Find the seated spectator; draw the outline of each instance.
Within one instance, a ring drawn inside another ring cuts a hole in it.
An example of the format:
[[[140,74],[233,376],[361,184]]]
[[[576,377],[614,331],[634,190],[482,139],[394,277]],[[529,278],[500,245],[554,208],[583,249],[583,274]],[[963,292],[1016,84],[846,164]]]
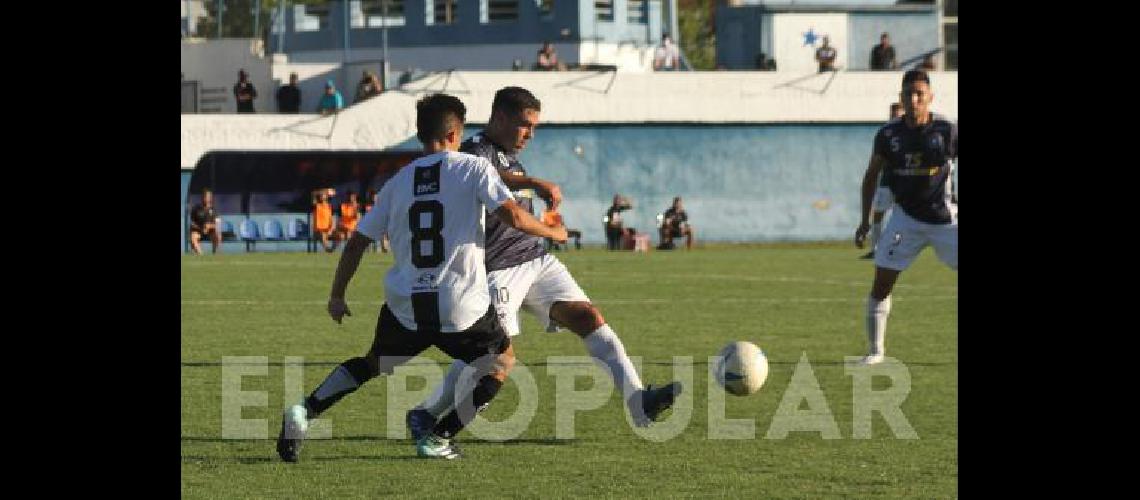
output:
[[[317,192],[313,207],[313,237],[319,239],[323,248],[327,252],[333,252],[336,248],[338,243],[333,234],[333,213],[332,208],[328,201],[329,199],[329,190],[321,190]]]
[[[898,69],[896,58],[895,48],[890,43],[889,33],[883,32],[880,38],[880,44],[873,47],[871,54],[870,66],[871,70],[894,70]]]
[[[693,233],[692,228],[688,222],[688,217],[687,212],[683,209],[681,197],[675,197],[672,206],[663,213],[662,222],[660,229],[660,243],[658,247],[659,250],[667,250],[675,248],[673,242],[673,238],[685,236],[686,240],[686,249],[691,251],[693,240]]]
[[[623,224],[620,212],[631,209],[632,205],[629,200],[619,194],[615,194],[612,205],[607,211],[603,220],[607,241],[607,246],[609,250],[617,250],[621,248],[622,237],[627,231]]]
[[[291,73],[288,85],[281,86],[276,93],[276,98],[279,112],[284,113],[295,114],[300,112],[301,96],[301,92],[297,84],[298,78],[296,73]]]
[[[219,228],[218,215],[212,203],[212,193],[208,188],[202,191],[202,200],[190,210],[190,239],[192,251],[196,255],[201,255],[200,240],[204,235],[210,237],[212,245],[212,253],[216,254],[222,238]]]
[[[654,70],[661,71],[680,70],[679,50],[672,40],[668,33],[663,33],[661,43],[655,51],[654,60]]]
[[[336,89],[333,80],[326,80],[325,92],[318,103],[317,112],[324,116],[337,113],[344,107],[344,100],[341,94]]]
[[[541,221],[548,226],[555,227],[564,225],[564,220],[559,212],[550,210],[545,210],[542,215]],[[574,239],[575,249],[581,250],[581,245],[580,241],[581,235],[581,231],[567,228],[568,237]],[[546,240],[546,247],[548,250],[553,249],[561,249],[561,245],[548,238]]]
[[[836,71],[835,63],[837,56],[837,50],[829,45],[829,37],[825,35],[822,39],[822,46],[816,51],[815,58],[819,65],[819,72]]]
[[[357,87],[353,103],[354,104],[358,103],[381,94],[384,89],[383,85],[375,73],[366,70],[363,74],[362,78]]]
[[[355,230],[361,216],[360,209],[356,193],[352,191],[346,191],[346,200],[340,204],[340,215],[337,227],[333,235],[334,241],[346,241]]]
[[[566,66],[558,60],[557,54],[551,42],[548,41],[543,44],[542,48],[538,51],[537,58],[536,70],[547,71],[566,71]]]

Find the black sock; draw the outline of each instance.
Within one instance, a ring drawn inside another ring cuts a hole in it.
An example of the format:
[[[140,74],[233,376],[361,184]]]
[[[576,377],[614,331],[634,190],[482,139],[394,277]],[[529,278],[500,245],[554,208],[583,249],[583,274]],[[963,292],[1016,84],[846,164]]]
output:
[[[445,438],[450,438],[458,434],[474,417],[476,412],[481,411],[492,400],[504,383],[487,374],[479,380],[474,390],[451,411],[439,421],[433,430],[436,435]]]
[[[353,392],[367,381],[375,377],[365,359],[361,357],[357,357],[348,360],[337,366],[315,390],[305,399],[304,404],[309,419],[313,419],[333,405],[346,395]]]

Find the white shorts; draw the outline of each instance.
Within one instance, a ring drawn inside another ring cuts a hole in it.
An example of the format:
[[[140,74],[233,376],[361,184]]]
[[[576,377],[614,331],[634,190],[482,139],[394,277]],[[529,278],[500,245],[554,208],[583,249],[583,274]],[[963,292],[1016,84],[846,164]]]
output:
[[[916,220],[901,210],[894,210],[875,249],[874,261],[876,266],[899,271],[906,270],[926,245],[933,246],[939,259],[955,271],[958,269],[958,224],[957,213],[953,214],[951,224],[929,224]]]
[[[521,333],[518,312],[522,306],[535,315],[548,331],[555,331],[556,326],[550,316],[550,308],[558,301],[589,302],[589,299],[570,274],[566,267],[554,256],[547,254],[514,267],[490,272],[488,276],[491,297],[502,325],[511,337]]]
[[[873,212],[886,212],[894,203],[893,195],[889,188],[885,186],[881,186],[877,188],[873,201]]]

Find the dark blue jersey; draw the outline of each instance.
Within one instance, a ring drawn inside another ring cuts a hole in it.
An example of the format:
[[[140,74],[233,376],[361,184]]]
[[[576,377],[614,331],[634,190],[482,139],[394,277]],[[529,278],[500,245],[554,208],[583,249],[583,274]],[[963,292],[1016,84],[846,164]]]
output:
[[[892,119],[877,132],[874,142],[874,154],[883,157],[886,161],[882,173],[886,185],[890,187],[896,204],[914,219],[931,224],[946,224],[952,221],[951,206],[956,207],[956,198],[953,191],[952,170],[957,156],[958,126],[940,115],[934,114],[930,122],[920,127],[909,127],[903,119]]]
[[[488,213],[486,219],[486,248],[485,259],[488,272],[509,268],[525,263],[547,253],[542,238],[524,233],[505,224],[498,217]],[[507,152],[480,132],[462,143],[460,151],[488,159],[501,173],[504,169],[515,175],[525,175],[526,171],[519,162],[515,154]],[[533,215],[533,200],[536,195],[531,188],[513,192],[518,204]]]

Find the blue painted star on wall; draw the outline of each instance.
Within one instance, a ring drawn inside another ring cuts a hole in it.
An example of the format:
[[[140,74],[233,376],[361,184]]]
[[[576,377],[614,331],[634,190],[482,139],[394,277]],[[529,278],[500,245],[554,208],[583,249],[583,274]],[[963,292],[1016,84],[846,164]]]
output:
[[[814,33],[814,28],[809,28],[809,32],[803,33],[804,39],[804,45],[814,45],[819,37],[818,35]]]

